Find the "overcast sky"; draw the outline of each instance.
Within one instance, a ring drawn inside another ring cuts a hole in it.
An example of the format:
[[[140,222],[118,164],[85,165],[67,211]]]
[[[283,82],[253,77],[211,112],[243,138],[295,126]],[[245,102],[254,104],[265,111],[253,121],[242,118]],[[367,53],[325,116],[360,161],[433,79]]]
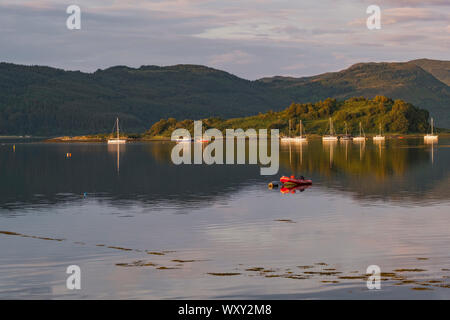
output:
[[[126,65],[134,67],[146,65],[201,64],[227,71],[247,79],[278,75],[305,76],[340,70],[358,62],[379,61],[405,61],[418,58],[428,58],[450,60],[450,0],[273,0],[76,0],[0,0],[0,61],[17,63],[46,65],[72,70],[93,71],[115,65]],[[66,8],[73,3],[79,5],[82,11],[82,30],[67,30],[66,25]],[[373,3],[381,7],[381,30],[368,30],[366,26],[366,8]]]

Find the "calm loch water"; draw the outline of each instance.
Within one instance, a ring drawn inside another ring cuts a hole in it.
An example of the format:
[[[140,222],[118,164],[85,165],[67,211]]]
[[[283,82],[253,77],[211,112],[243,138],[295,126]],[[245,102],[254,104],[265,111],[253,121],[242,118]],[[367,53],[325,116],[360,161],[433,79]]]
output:
[[[139,298],[208,298],[345,298],[368,299],[391,298],[450,298],[450,139],[441,137],[435,145],[425,145],[422,139],[393,139],[379,145],[369,141],[364,144],[348,143],[323,144],[319,139],[305,144],[281,144],[280,149],[280,170],[277,176],[260,176],[257,165],[173,165],[170,160],[171,142],[134,143],[119,147],[102,144],[66,144],[24,143],[5,140],[0,142],[0,298],[66,299]],[[283,175],[303,175],[313,180],[313,186],[304,190],[268,190],[267,184]],[[367,290],[365,270],[370,265],[378,265],[382,272],[381,290]],[[66,289],[66,267],[77,264],[81,269],[81,290]]]

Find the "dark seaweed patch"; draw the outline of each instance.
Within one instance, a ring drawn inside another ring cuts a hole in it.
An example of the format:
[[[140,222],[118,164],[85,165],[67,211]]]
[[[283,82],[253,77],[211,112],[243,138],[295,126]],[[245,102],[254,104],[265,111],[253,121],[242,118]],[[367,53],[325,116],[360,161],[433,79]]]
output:
[[[209,273],[206,273],[213,276],[232,276],[241,275],[241,273],[218,273],[213,272]]]
[[[252,271],[256,272],[264,270],[264,268],[260,267],[255,267],[251,268],[245,269],[245,271]]]
[[[151,266],[153,267],[157,265],[151,262],[147,262],[142,260],[138,260],[130,263],[117,263],[116,266],[127,267],[142,267]]]
[[[146,251],[147,254],[154,255],[161,255],[161,256],[166,254],[163,252],[156,252],[152,251],[154,252],[148,251]]]
[[[428,270],[415,268],[414,269],[410,269],[404,268],[406,269],[397,269],[393,271],[396,272],[423,272]]]
[[[125,251],[133,251],[133,249],[121,247],[115,246],[108,246],[108,248],[113,249]]]

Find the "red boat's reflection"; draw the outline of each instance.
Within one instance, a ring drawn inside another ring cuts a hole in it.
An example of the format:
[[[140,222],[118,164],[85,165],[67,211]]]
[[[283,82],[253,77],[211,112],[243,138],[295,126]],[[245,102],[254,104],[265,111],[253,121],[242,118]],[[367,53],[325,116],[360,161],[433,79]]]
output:
[[[284,194],[289,193],[295,194],[296,192],[297,191],[302,192],[306,189],[310,187],[310,185],[299,185],[290,187],[284,186],[281,189],[280,187],[280,192]]]

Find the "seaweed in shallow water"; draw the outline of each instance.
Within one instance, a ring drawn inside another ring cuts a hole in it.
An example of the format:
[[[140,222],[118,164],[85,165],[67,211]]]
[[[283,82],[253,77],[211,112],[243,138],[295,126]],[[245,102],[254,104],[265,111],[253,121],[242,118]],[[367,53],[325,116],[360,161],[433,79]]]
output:
[[[215,276],[232,276],[241,275],[241,273],[218,273],[210,272],[212,273],[207,273],[207,274]]]

